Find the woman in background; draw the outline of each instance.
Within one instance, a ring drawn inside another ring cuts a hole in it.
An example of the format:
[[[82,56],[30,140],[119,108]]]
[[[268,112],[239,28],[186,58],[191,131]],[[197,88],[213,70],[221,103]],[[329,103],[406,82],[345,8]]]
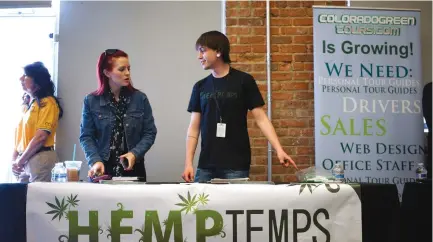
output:
[[[115,176],[123,176],[142,177],[145,181],[146,175],[144,157],[154,143],[157,132],[149,101],[146,95],[132,86],[130,72],[129,56],[121,50],[109,49],[100,55],[97,66],[98,89],[85,97],[83,106],[80,136],[80,143],[90,168],[87,176],[92,177],[104,174]]]
[[[30,103],[30,95],[29,95],[26,93],[24,93],[22,97],[22,111],[23,113],[27,110]]]
[[[24,74],[20,79],[22,87],[26,94],[23,97],[24,112],[16,130],[15,139],[15,146],[12,157],[13,163],[12,168],[13,172],[17,177],[19,182],[23,183],[40,181],[48,183],[51,179],[51,171],[58,159],[56,152],[54,150],[54,141],[59,119],[62,117],[63,111],[57,99],[54,95],[55,87],[48,70],[41,62],[35,62],[24,67]]]

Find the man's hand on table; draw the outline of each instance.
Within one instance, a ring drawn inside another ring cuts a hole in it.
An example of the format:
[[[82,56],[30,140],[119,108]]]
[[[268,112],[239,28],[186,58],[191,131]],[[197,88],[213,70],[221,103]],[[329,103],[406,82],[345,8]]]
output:
[[[193,182],[194,180],[194,170],[192,165],[187,165],[184,170],[183,175],[182,173],[182,178],[187,182]]]

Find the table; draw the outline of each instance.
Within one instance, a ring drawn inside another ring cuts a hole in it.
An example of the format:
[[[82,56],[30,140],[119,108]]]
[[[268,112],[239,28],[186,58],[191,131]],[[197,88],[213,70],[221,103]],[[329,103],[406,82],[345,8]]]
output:
[[[26,242],[26,204],[27,184],[0,184],[0,241],[7,241]]]
[[[398,190],[395,185],[387,184],[370,184],[366,183],[361,185],[362,220],[363,232],[363,242],[377,242],[384,241],[393,242],[398,241],[399,235],[395,231],[399,231],[400,221],[400,212],[399,214],[400,204],[398,194]]]
[[[401,238],[400,242],[413,241],[432,241],[432,183],[417,183],[411,182],[405,184],[402,196],[401,213]]]
[[[361,188],[362,220],[362,225],[363,229],[362,234],[364,242],[395,242],[399,235],[395,233],[399,230],[400,222],[398,193],[395,185],[387,184],[360,184]],[[26,204],[27,184],[0,184],[0,216],[0,241],[5,241],[26,242]]]

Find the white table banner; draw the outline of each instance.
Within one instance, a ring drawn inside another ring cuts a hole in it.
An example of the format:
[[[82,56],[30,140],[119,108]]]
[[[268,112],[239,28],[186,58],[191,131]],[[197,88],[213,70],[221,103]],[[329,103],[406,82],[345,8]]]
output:
[[[26,218],[28,242],[54,241],[69,242],[97,242],[101,241],[126,242],[132,241],[137,242],[165,241],[184,242],[210,242],[214,241],[253,242],[278,241],[357,242],[362,240],[361,205],[358,189],[346,184],[258,185],[233,185],[188,184],[144,185],[135,184],[127,185],[114,185],[79,183],[33,183],[28,186]]]

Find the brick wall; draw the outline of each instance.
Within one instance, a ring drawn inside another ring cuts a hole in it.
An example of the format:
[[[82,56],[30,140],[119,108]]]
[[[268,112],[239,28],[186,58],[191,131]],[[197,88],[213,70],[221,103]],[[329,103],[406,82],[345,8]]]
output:
[[[345,6],[346,1],[271,1],[271,57],[272,63],[271,67],[272,73],[272,122],[282,145],[287,153],[294,159],[300,169],[314,164],[314,141],[313,64],[313,30],[312,5],[332,5]],[[226,1],[226,33],[231,43],[231,57],[233,62],[232,66],[252,74],[256,80],[267,104],[266,61],[266,1]],[[267,141],[250,116],[248,123],[252,149],[251,180],[267,180]],[[293,167],[283,168],[278,162],[274,151],[273,159],[272,174],[272,181],[291,181],[295,180]]]

